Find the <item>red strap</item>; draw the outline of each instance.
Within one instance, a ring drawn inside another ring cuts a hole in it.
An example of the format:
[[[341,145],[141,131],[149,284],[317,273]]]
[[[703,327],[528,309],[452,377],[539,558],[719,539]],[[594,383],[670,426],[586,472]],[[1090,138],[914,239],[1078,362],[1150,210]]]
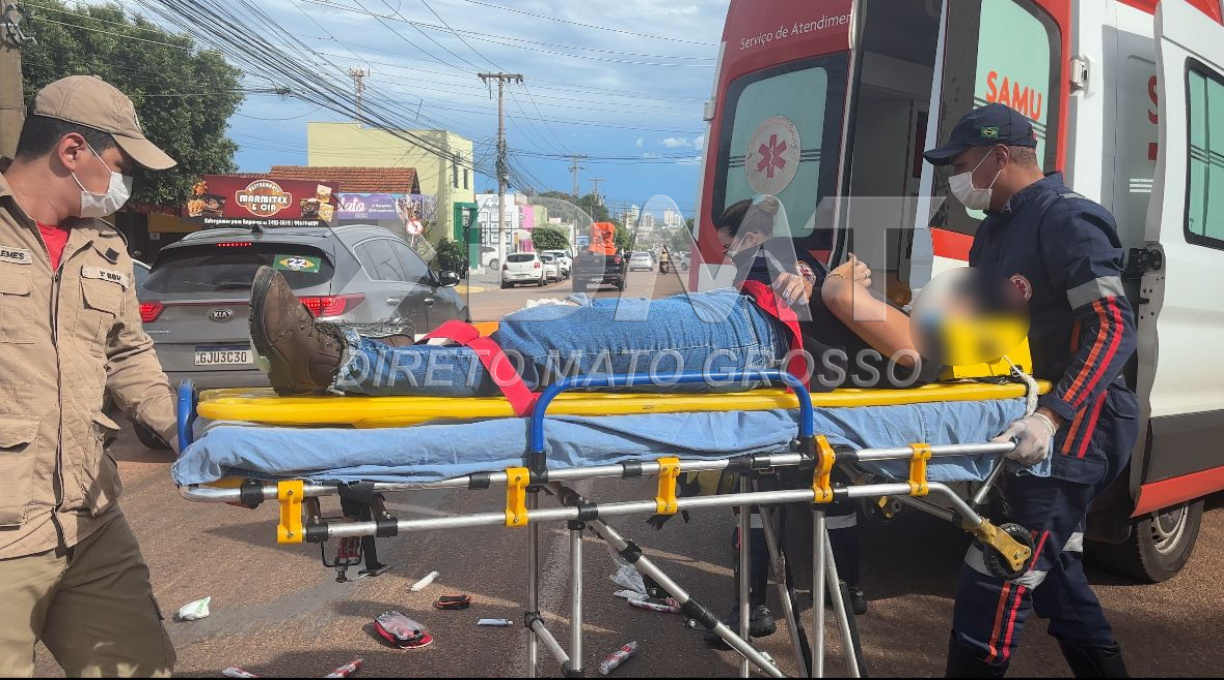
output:
[[[803,350],[803,337],[796,312],[788,305],[781,303],[772,288],[758,281],[745,281],[741,286],[742,292],[752,298],[761,309],[780,322],[790,331],[790,347],[792,356],[787,367],[787,371],[804,382],[805,386],[809,383],[806,356]]]
[[[422,342],[437,339],[448,340],[475,351],[492,378],[510,404],[518,417],[525,417],[531,414],[539,397],[528,388],[503,350],[491,338],[481,337],[478,328],[458,320],[445,323],[433,332],[425,336]]]
[[[423,338],[422,343],[435,339],[443,339],[455,342],[466,347],[472,341],[480,337],[480,332],[475,326],[458,320],[453,320],[445,323]]]

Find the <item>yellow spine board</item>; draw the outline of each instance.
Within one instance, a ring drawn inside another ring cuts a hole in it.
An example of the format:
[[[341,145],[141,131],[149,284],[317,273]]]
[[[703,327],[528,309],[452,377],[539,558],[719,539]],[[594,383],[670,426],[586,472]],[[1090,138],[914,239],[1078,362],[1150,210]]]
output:
[[[516,417],[512,406],[503,398],[373,397],[277,397],[271,391],[218,390],[203,392],[198,409],[199,416],[214,421],[250,422],[274,426],[323,426],[371,428],[407,427],[432,422]],[[644,394],[567,393],[556,398],[548,412],[555,416],[610,416],[661,413],[756,411],[798,408],[798,397],[783,390],[768,389],[734,394]],[[815,408],[891,406],[941,402],[1003,400],[1025,397],[1024,385],[996,385],[965,382],[939,384],[904,390],[840,390],[832,393],[812,395]],[[1046,383],[1041,386],[1044,394],[1052,387]]]

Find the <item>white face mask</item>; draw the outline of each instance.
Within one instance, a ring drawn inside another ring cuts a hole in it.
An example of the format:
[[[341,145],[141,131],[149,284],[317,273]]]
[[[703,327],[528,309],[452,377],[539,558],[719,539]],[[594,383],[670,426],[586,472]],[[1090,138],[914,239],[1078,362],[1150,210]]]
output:
[[[133,184],[133,178],[111,170],[111,179],[107,192],[103,194],[97,194],[86,189],[76,175],[72,173],[73,178],[81,189],[81,209],[80,218],[100,218],[112,215],[122,208],[130,198]],[[105,162],[97,152],[90,146],[91,153],[105,166]]]
[[[1001,174],[1001,169],[996,175],[990,186],[984,189],[979,189],[974,186],[973,175],[990,156],[989,153],[978,165],[974,170],[949,177],[949,187],[952,194],[968,209],[981,211],[990,210],[994,185]]]

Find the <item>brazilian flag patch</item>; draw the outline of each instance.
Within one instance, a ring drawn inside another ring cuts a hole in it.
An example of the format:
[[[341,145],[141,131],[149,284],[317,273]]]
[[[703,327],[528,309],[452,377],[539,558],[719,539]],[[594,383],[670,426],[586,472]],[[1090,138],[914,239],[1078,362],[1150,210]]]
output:
[[[993,126],[989,127],[983,127],[980,132],[983,139],[999,139],[1000,133],[1000,128],[997,126]]]
[[[274,262],[274,269],[281,271],[288,271],[298,273],[305,273],[316,274],[320,272],[322,262],[320,258],[316,258],[290,255],[277,255]]]

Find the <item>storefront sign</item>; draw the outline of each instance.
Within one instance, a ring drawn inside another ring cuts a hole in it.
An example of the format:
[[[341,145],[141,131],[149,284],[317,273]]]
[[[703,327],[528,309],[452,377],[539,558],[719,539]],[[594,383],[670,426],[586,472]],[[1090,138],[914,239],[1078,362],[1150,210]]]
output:
[[[184,221],[211,227],[310,227],[333,221],[336,211],[333,184],[286,180],[242,178],[238,177],[210,175],[202,178],[193,189],[193,193],[184,210]]]

